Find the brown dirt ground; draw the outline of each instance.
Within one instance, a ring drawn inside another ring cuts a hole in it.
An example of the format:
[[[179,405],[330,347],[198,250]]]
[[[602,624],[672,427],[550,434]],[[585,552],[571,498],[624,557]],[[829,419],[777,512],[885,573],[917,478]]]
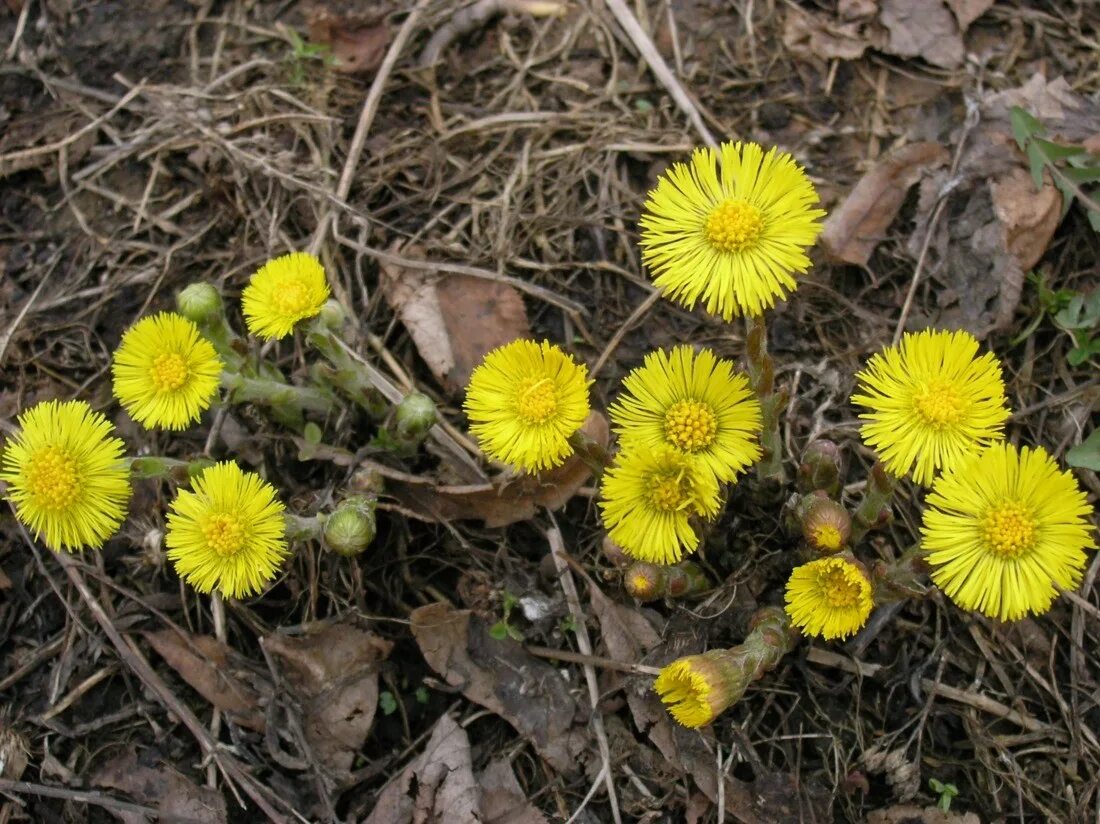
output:
[[[10,428],[19,410],[48,397],[82,397],[113,415],[129,445],[176,456],[202,452],[209,426],[178,435],[145,434],[129,423],[110,397],[108,361],[123,328],[195,279],[215,281],[231,296],[270,254],[304,246],[325,214],[336,214],[336,228],[320,251],[340,296],[356,311],[365,356],[403,369],[461,427],[459,402],[435,382],[379,291],[375,250],[415,240],[434,258],[509,274],[566,300],[524,299],[534,329],[593,363],[615,342],[594,387],[594,402],[605,408],[620,378],[652,348],[687,339],[736,358],[743,353],[742,329],[658,301],[632,327],[622,327],[649,293],[635,246],[638,208],[658,172],[699,140],[599,2],[574,2],[564,19],[500,16],[458,39],[435,74],[415,67],[415,55],[455,10],[448,0],[431,1],[384,89],[346,204],[332,198],[371,75],[344,75],[307,56],[295,60],[287,27],[303,32],[309,9],[296,2],[6,0],[0,7],[0,77],[0,156],[30,148],[0,182],[0,426]],[[706,740],[743,782],[792,773],[802,791],[804,820],[858,821],[893,802],[915,780],[918,804],[934,804],[929,778],[957,785],[956,807],[988,821],[1100,821],[1100,688],[1098,595],[1088,591],[1082,604],[1063,600],[1046,616],[1007,627],[961,612],[939,598],[909,603],[843,668],[828,666],[804,643],[716,724]],[[712,133],[781,144],[804,162],[832,208],[873,161],[919,124],[940,123],[946,135],[964,119],[964,96],[1019,86],[1037,71],[1064,76],[1081,96],[1100,93],[1100,7],[1087,2],[998,2],[966,35],[973,59],[955,71],[873,50],[850,62],[792,54],[780,36],[791,7],[832,14],[833,2],[677,0],[671,31],[667,2],[628,3],[694,96]],[[273,757],[263,737],[227,722],[219,736],[284,811],[297,809],[303,820],[362,820],[385,783],[411,760],[443,711],[469,721],[475,768],[505,752],[532,803],[557,822],[579,806],[594,776],[557,774],[501,719],[430,681],[425,702],[414,695],[431,673],[407,630],[410,610],[442,598],[497,616],[504,590],[562,598],[544,566],[546,515],[505,529],[424,524],[387,511],[375,545],[356,565],[305,546],[271,594],[229,609],[227,639],[251,668],[266,672],[258,636],[350,614],[396,645],[381,672],[401,711],[380,715],[356,762],[358,780],[336,792]],[[209,774],[228,800],[231,821],[262,821],[254,804],[242,811],[221,775],[207,770],[195,739],[117,655],[49,552],[30,550],[7,511],[0,515],[0,724],[22,735],[30,756],[22,781],[80,791],[99,760],[135,744],[144,764],[169,763],[201,785]],[[851,483],[863,478],[871,457],[858,443],[848,396],[857,365],[891,336],[912,275],[913,196],[865,268],[820,264],[770,323],[780,383],[795,389],[782,434],[796,450],[814,433],[846,444]],[[212,632],[209,602],[181,586],[164,559],[159,537],[170,488],[146,483],[136,491],[135,516],[101,554],[84,558],[84,574],[117,628],[133,636],[181,701],[208,724],[211,709],[139,637],[171,620],[196,633]],[[722,586],[699,605],[658,605],[655,612],[717,647],[736,643],[744,630],[726,614],[739,592],[773,601],[795,557],[774,505],[739,486],[701,557]],[[1066,366],[1066,340],[1045,320],[1025,342],[1012,343],[1037,310],[1029,286],[1010,326],[987,339],[1006,364],[1014,438],[1064,452],[1096,405],[1096,369]],[[212,454],[248,456],[305,512],[346,481],[347,469],[324,462],[301,463],[281,429],[244,409],[224,422]],[[644,736],[626,732],[612,740],[623,821],[685,821],[695,794],[687,780],[656,769]],[[1098,239],[1075,207],[1036,268],[1061,288],[1096,286]],[[0,821],[112,821],[102,805],[18,792],[0,797]],[[571,554],[600,581],[607,572],[591,498],[582,495],[556,516]],[[909,543],[918,511],[913,496],[902,496],[895,523],[871,547],[886,558]],[[528,643],[573,650],[558,624],[517,621]],[[928,278],[917,292],[911,324],[935,323],[941,310],[935,282]],[[329,441],[353,448],[371,433],[352,415],[329,428]],[[357,12],[397,31],[409,8],[380,6]],[[303,350],[288,342],[272,352],[289,372],[304,372]],[[608,798],[598,792],[577,821],[612,821]],[[621,698],[609,689],[600,711],[629,723]],[[1016,722],[995,717],[978,693],[1016,711]],[[430,473],[434,457],[394,463],[394,467]],[[561,663],[578,695],[585,694],[580,666]],[[890,768],[872,769],[867,752],[890,753]],[[63,712],[47,712],[75,690]]]

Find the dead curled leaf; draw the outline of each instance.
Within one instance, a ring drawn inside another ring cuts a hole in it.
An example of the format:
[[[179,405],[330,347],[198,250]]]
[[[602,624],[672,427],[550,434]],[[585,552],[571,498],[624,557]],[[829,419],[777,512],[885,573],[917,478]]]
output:
[[[948,5],[955,16],[960,30],[965,32],[971,24],[994,5],[995,0],[947,0]]]
[[[821,236],[821,242],[827,253],[835,260],[862,266],[866,265],[878,244],[886,235],[904,201],[909,189],[929,170],[946,165],[951,158],[947,149],[936,142],[921,142],[906,145],[880,159],[860,180],[839,208],[833,211],[826,220]]]
[[[436,378],[452,392],[457,392],[465,386],[470,374],[490,350],[519,338],[529,338],[531,333],[522,298],[517,290],[505,283],[471,276],[436,272],[428,269],[405,267],[382,261],[380,265],[381,289],[387,301],[404,323],[420,354]],[[409,258],[426,259],[425,251],[417,246],[402,247],[397,243],[389,250]]]
[[[794,53],[808,57],[813,56],[828,60],[833,59],[852,60],[859,59],[868,48],[880,46],[879,39],[873,31],[862,21],[834,21],[822,13],[815,13],[790,5],[787,9],[782,38],[784,45]]]
[[[262,731],[265,727],[264,713],[259,709],[260,697],[256,691],[234,676],[230,664],[230,648],[211,636],[189,636],[172,628],[154,632],[144,632],[143,636],[157,652],[183,679],[213,706],[227,714],[231,721],[253,730]]]
[[[496,758],[477,776],[481,791],[480,803],[484,824],[547,824],[547,818],[527,800],[526,794],[516,778],[513,769],[505,758]]]
[[[191,824],[226,824],[227,812],[224,797],[214,788],[198,786],[191,779],[159,760],[147,764],[145,755],[139,756],[132,744],[128,749],[118,754],[97,769],[88,779],[93,785],[126,793],[137,802],[158,810],[166,820],[185,821]],[[107,808],[120,820],[128,824],[144,824],[147,820],[143,813]]]
[[[327,770],[336,773],[346,773],[366,739],[374,719],[378,698],[378,664],[390,654],[392,646],[390,642],[347,623],[335,623],[316,628],[299,637],[272,634],[261,639],[263,647],[283,663],[288,683],[301,704],[303,733],[313,754]]]
[[[346,16],[334,14],[323,7],[315,6],[308,9],[306,14],[310,40],[328,46],[334,59],[333,69],[338,72],[349,74],[370,74],[377,70],[383,59],[390,40],[390,33],[384,19],[376,17]]]
[[[431,522],[474,519],[482,519],[487,527],[499,527],[533,518],[541,506],[555,511],[565,505],[591,476],[591,469],[575,454],[560,467],[534,475],[514,476],[488,484],[458,486],[436,485],[426,478],[423,484],[393,479],[387,480],[386,492],[411,514]],[[581,429],[605,449],[609,439],[608,423],[601,413],[593,411]]]
[[[883,51],[902,57],[919,57],[934,65],[946,68],[956,68],[963,64],[965,50],[955,18],[941,0],[923,0],[916,2],[909,0],[881,0],[880,20],[890,34]]]
[[[416,609],[411,616],[412,633],[426,661],[451,685],[460,689],[466,698],[494,712],[512,725],[553,768],[565,773],[574,774],[581,767],[581,754],[590,751],[591,743],[585,729],[575,725],[578,707],[564,678],[553,666],[528,654],[521,645],[511,639],[497,640],[490,637],[485,623],[468,610],[457,610],[445,603],[435,603]]]

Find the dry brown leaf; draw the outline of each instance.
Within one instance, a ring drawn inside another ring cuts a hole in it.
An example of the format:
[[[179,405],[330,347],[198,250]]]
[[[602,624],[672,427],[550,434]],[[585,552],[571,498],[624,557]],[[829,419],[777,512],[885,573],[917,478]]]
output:
[[[864,25],[859,22],[834,22],[823,14],[810,12],[792,6],[787,8],[782,38],[784,45],[793,53],[804,56],[815,56],[826,60],[835,59],[852,60],[860,58],[868,47],[875,45]]]
[[[335,14],[324,8],[315,6],[307,10],[306,14],[310,40],[328,46],[335,61],[333,68],[339,72],[349,74],[369,74],[375,72],[381,64],[390,40],[390,32],[383,18]]]
[[[517,290],[505,283],[471,276],[435,272],[425,269],[401,267],[384,261],[380,264],[381,288],[387,301],[401,319],[433,375],[453,393],[465,387],[470,374],[490,350],[519,338],[530,338],[531,334],[522,298]],[[392,252],[419,259],[426,258],[423,249],[417,246],[402,247],[397,244],[390,248]]]
[[[488,527],[503,526],[532,518],[541,506],[555,511],[569,501],[591,476],[591,469],[575,454],[561,466],[535,475],[519,475],[489,484],[459,486],[435,485],[428,478],[421,484],[396,480],[387,480],[386,492],[393,497],[411,514],[431,522],[477,519],[483,520]],[[601,413],[593,411],[581,429],[605,449],[609,439],[608,423]]]
[[[993,6],[996,0],[947,0],[947,3],[954,15],[961,31],[965,32],[973,22]]]
[[[250,687],[232,675],[229,663],[230,648],[211,636],[185,636],[171,628],[158,631],[142,633],[146,640],[185,681],[216,708],[226,713],[233,722],[260,732],[265,728],[264,713],[258,708],[259,695]]]
[[[491,761],[487,767],[477,777],[481,789],[480,808],[484,824],[547,824],[547,819],[540,811],[527,801],[527,797],[517,779],[509,762],[501,757]]]
[[[866,824],[981,824],[981,819],[974,813],[943,812],[938,807],[930,806],[922,809],[914,805],[898,805],[886,809],[873,811],[867,814]]]
[[[1010,114],[1012,106],[1019,106],[1038,119],[1043,126],[1047,137],[1058,142],[1081,143],[1100,133],[1100,104],[1075,93],[1063,76],[1049,81],[1041,74],[1035,74],[1021,87],[991,94],[982,101],[982,124],[996,123],[1006,134],[1011,135]]]
[[[132,746],[112,758],[93,773],[89,779],[93,785],[126,793],[139,803],[157,810],[169,820],[184,820],[199,824],[224,824],[228,820],[225,799],[216,789],[197,785],[190,779],[167,764],[154,760],[155,766],[145,762]],[[147,820],[144,814],[107,808],[120,820],[128,824],[144,824]]]
[[[878,10],[878,0],[838,0],[837,7],[837,12],[840,19],[845,21],[864,20],[877,16]]]
[[[963,64],[965,49],[954,17],[941,0],[923,0],[916,2],[909,0],[881,0],[880,22],[888,29],[889,37],[883,49],[888,53],[903,57],[919,57],[934,65],[946,68],[956,68]]]
[[[273,634],[260,640],[265,649],[284,662],[288,682],[302,706],[302,725],[307,744],[324,767],[333,773],[346,773],[369,733],[376,712],[378,697],[378,664],[390,654],[392,643],[347,623],[333,623],[295,637]]]
[[[1048,182],[1037,193],[1031,176],[1021,168],[1015,168],[1007,175],[991,182],[991,188],[994,212],[1002,226],[1006,248],[1015,256],[1022,269],[1027,270],[1036,265],[1048,247],[1060,220],[1062,205],[1062,196],[1056,187]]]
[[[530,742],[544,759],[559,771],[573,773],[581,766],[579,756],[591,746],[584,729],[574,724],[578,708],[567,683],[553,666],[528,654],[521,645],[511,639],[497,640],[490,637],[484,622],[467,610],[457,610],[444,603],[435,603],[416,609],[411,616],[412,633],[426,661],[451,685],[460,689],[465,697],[502,717]]]
[[[947,164],[950,158],[948,150],[938,143],[922,142],[907,145],[889,154],[876,163],[860,180],[839,208],[833,211],[826,220],[821,236],[821,242],[828,254],[836,260],[862,266],[867,264],[874,250],[893,222],[910,188],[929,170]]]
[[[423,753],[383,790],[372,811],[363,824],[426,824],[445,821],[449,824],[485,824],[479,805],[479,792],[472,773],[469,739],[465,731],[448,715],[443,715],[437,722]]]

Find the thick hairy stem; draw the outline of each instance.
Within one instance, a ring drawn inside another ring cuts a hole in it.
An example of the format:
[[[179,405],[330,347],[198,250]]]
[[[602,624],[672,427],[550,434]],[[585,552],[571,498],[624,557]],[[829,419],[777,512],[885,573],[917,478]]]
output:
[[[351,357],[338,339],[336,333],[319,322],[314,322],[308,328],[307,341],[328,360],[329,364],[316,364],[313,369],[313,377],[338,389],[364,410],[375,420],[381,420],[387,414],[389,405],[356,360]]]
[[[222,376],[222,384],[230,393],[229,401],[233,403],[251,403],[269,408],[273,416],[281,423],[300,432],[304,425],[304,416],[307,411],[325,415],[333,410],[333,398],[317,388],[292,385],[272,378],[245,377],[238,373],[226,371]]]
[[[784,482],[783,451],[779,425],[779,416],[786,399],[779,393],[775,393],[774,376],[774,362],[767,353],[766,326],[763,317],[746,316],[746,353],[747,371],[751,385],[761,404],[763,424],[761,436],[762,458],[756,467],[757,475],[761,481],[771,480],[780,484]]]
[[[853,546],[866,535],[868,531],[885,523],[889,516],[889,506],[892,500],[896,482],[887,472],[881,462],[876,462],[871,469],[862,498],[854,513],[851,538]]]

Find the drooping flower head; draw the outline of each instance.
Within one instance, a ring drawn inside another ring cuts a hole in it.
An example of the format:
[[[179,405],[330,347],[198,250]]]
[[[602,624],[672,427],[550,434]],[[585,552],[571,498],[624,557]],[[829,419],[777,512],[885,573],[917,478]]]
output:
[[[710,350],[704,349],[697,353],[689,346],[683,345],[666,352],[659,350],[647,354],[643,366],[631,372],[623,381],[624,392],[609,410],[621,443],[625,449],[636,443],[655,447],[666,445],[684,454],[695,455],[720,483],[730,481],[762,456],[758,440],[762,424],[761,408],[744,375],[735,372],[731,362],[719,358]]]
[[[724,143],[718,149],[696,148],[690,163],[675,163],[659,180],[656,188],[649,193],[640,222],[642,256],[663,295],[690,308],[703,299],[707,311],[728,321],[735,315],[758,316],[796,288],[795,273],[805,273],[811,264],[806,252],[821,231],[817,192],[801,167],[789,155],[774,148],[768,151],[754,143]]]
[[[290,334],[298,322],[318,315],[330,294],[323,266],[316,257],[309,253],[295,252],[270,260],[254,274],[242,294],[242,309],[249,332],[265,339],[280,339]]]
[[[163,312],[140,320],[126,331],[113,357],[112,369],[114,394],[131,417],[148,429],[159,426],[179,431],[197,421],[216,395],[223,366],[211,343],[203,337],[195,323],[176,313]]]
[[[832,556],[807,563],[795,568],[787,584],[785,596],[786,610],[792,624],[810,636],[820,636],[828,640],[845,638],[861,629],[868,619],[873,606],[871,583],[860,566],[844,557]]]
[[[741,681],[730,667],[728,650],[714,650],[703,654],[687,656],[676,660],[662,668],[654,684],[654,688],[674,719],[685,727],[696,728],[709,724],[743,694],[743,688],[737,688]]]
[[[859,416],[867,422],[861,428],[862,438],[878,455],[890,473],[900,478],[910,472],[918,484],[929,485],[937,471],[954,466],[964,457],[1001,438],[1003,426],[1009,415],[1000,365],[992,353],[978,354],[979,343],[967,332],[927,331],[906,334],[899,344],[878,352],[856,376],[858,384],[852,402],[869,410]]]
[[[1095,529],[1087,520],[1093,512],[1070,472],[1062,472],[1048,453],[1040,448],[1017,448],[1001,441],[947,470],[934,481],[923,514],[922,545],[934,582],[962,609],[975,610],[991,618],[1010,621],[1047,611],[1060,590],[1075,588],[1080,582],[1086,561],[1085,548],[1095,548]]]
[[[603,475],[600,506],[609,537],[633,558],[657,564],[678,563],[685,554],[698,548],[699,538],[691,522],[692,515],[710,519],[718,513],[719,491],[716,480],[697,458],[679,452],[667,446],[652,448],[645,445],[637,445],[618,454],[613,465]]]
[[[237,598],[259,593],[267,582],[273,579],[287,553],[286,528],[283,505],[277,498],[275,489],[254,473],[242,471],[234,462],[223,462],[208,468],[192,481],[192,490],[180,490],[168,513],[166,534],[167,556],[173,562],[177,573],[199,592],[207,593],[216,588],[226,597]]]
[[[816,497],[807,507],[802,517],[802,530],[803,536],[810,548],[822,554],[832,554],[840,551],[846,546],[851,534],[851,518],[846,508],[827,497]]]
[[[113,435],[113,427],[102,414],[94,411],[83,401],[62,402],[54,400],[38,404],[18,416],[19,430],[7,441],[0,463],[0,479],[8,484],[7,496],[14,505],[17,518],[52,550],[78,551],[86,547],[99,548],[116,532],[124,519],[131,489],[122,441]]]
[[[471,423],[471,431],[488,457],[514,466],[527,473],[559,466],[573,451],[568,439],[583,425],[589,413],[587,368],[552,343],[520,339],[491,351],[471,374],[463,407]]]

